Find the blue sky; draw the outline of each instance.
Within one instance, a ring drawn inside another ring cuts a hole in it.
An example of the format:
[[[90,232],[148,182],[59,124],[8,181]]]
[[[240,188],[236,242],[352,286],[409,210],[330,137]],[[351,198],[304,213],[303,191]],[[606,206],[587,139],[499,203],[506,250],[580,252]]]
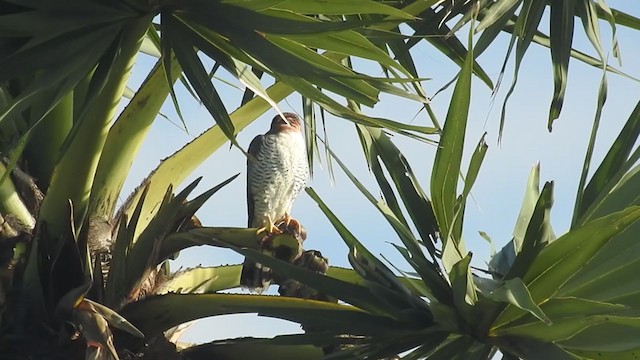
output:
[[[511,83],[513,68],[512,60],[497,96],[492,98],[490,89],[477,79],[473,81],[471,105],[465,149],[466,161],[483,133],[487,132],[488,151],[465,214],[464,237],[468,248],[474,255],[474,265],[481,267],[489,260],[489,245],[478,235],[478,231],[485,231],[499,248],[510,240],[530,170],[538,161],[541,165],[541,184],[552,179],[555,183],[555,201],[551,216],[555,234],[560,235],[568,229],[578,181],[593,120],[601,71],[577,61],[570,62],[569,85],[563,111],[550,134],[546,126],[553,85],[549,50],[532,44],[523,62],[516,90],[509,103],[502,142],[497,142],[499,118],[503,99]],[[403,270],[409,268],[389,243],[399,243],[392,229],[343,174],[335,167],[335,183],[331,180],[324,163],[315,163],[315,174],[309,183],[359,240],[375,254],[382,254]],[[211,156],[183,185],[200,176],[205,177],[198,189],[202,192],[234,174],[241,173],[240,177],[216,194],[197,214],[205,226],[246,226],[245,179],[245,158],[238,150],[224,147]],[[171,154],[214,123],[206,109],[194,102],[184,92],[180,92],[189,134],[161,117],[155,122],[125,185],[124,197],[165,157]],[[183,340],[200,342],[242,336],[270,336],[301,331],[298,325],[274,319],[258,318],[252,314],[217,317],[199,322],[186,333]],[[609,73],[609,95],[604,111],[594,159],[599,162],[640,98],[640,83]],[[304,248],[320,250],[334,266],[347,266],[347,248],[313,201],[303,192],[294,205],[293,215],[307,228],[309,235]],[[331,147],[373,194],[380,194],[375,181],[368,171],[352,124],[329,115],[327,125]],[[433,79],[422,83],[430,95],[453,78],[460,68],[425,43],[415,48],[413,54],[421,76]],[[381,101],[374,109],[364,109],[368,114],[420,125],[430,125],[425,112],[418,113],[421,105],[390,96],[382,96]],[[401,148],[427,193],[435,147],[395,135],[392,140]],[[181,252],[173,267],[210,266],[241,263],[242,257],[230,251],[200,247]],[[639,36],[634,31],[619,27],[617,34],[622,54],[622,70],[640,78],[640,50],[637,46]],[[477,60],[495,82],[499,75],[509,37],[504,35]],[[239,134],[238,141],[246,147],[254,136],[266,132],[274,112],[267,113]],[[215,81],[230,112],[239,104],[242,91]],[[445,118],[451,94],[450,89],[433,98],[432,105],[441,123]],[[640,3],[620,0],[606,2],[612,7],[640,17]],[[576,22],[575,48],[596,55],[582,31],[582,23]],[[300,97],[292,96],[280,105],[284,111],[302,112]],[[605,51],[610,51],[610,29],[606,23],[600,22]],[[174,123],[180,122],[171,105],[166,103],[163,111]],[[147,69],[156,60],[143,55],[135,66]],[[133,84],[142,82],[134,70]]]

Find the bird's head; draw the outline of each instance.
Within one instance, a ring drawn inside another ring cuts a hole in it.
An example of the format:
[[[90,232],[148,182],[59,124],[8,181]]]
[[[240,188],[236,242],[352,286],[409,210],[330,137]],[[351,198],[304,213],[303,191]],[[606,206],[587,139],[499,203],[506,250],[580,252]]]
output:
[[[301,120],[299,118],[296,114],[288,112],[284,112],[283,114],[285,118],[283,119],[281,115],[276,115],[272,120],[270,132],[272,133],[287,132],[300,132],[302,128]]]

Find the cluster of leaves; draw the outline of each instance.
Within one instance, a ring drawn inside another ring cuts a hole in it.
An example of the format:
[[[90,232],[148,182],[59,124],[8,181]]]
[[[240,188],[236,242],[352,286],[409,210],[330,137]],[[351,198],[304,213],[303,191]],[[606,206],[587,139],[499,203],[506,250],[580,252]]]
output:
[[[481,138],[466,171],[464,186],[459,181],[473,74],[493,88],[491,79],[474,60],[504,31],[513,34],[505,65],[515,45],[516,65],[512,93],[523,56],[532,41],[551,48],[555,87],[548,126],[561,110],[570,57],[611,72],[619,72],[606,64],[597,19],[639,29],[640,20],[590,0],[551,2],[532,0],[469,1],[411,1],[394,4],[369,0],[318,2],[313,0],[139,1],[70,0],[60,4],[42,0],[5,0],[0,2],[0,145],[3,156],[0,212],[4,218],[0,240],[0,346],[6,356],[76,356],[86,351],[87,359],[132,356],[147,344],[145,355],[150,357],[178,333],[180,324],[206,316],[251,312],[301,323],[306,333],[265,339],[230,340],[191,347],[180,352],[183,358],[239,357],[258,351],[267,358],[386,358],[402,353],[405,358],[490,358],[499,349],[508,357],[592,358],[596,352],[605,358],[630,357],[639,346],[635,270],[634,247],[633,235],[640,212],[637,199],[639,150],[633,147],[640,131],[640,110],[636,109],[589,183],[587,175],[607,86],[603,80],[598,111],[578,193],[572,229],[556,240],[549,226],[549,212],[552,202],[552,182],[539,191],[537,170],[533,172],[512,242],[491,261],[492,279],[473,274],[462,237],[465,204],[488,148]],[[389,223],[403,245],[395,245],[413,270],[390,269],[351,234],[312,189],[308,190],[350,249],[348,256],[353,269],[328,268],[326,276],[262,254],[256,248],[255,229],[201,228],[192,218],[201,205],[234,177],[188,201],[197,181],[174,196],[173,189],[207,158],[241,130],[295,91],[302,96],[310,163],[318,152],[316,108],[354,122],[369,166],[385,198],[378,201],[326,146],[328,161],[335,161]],[[168,96],[181,114],[172,84],[179,79],[208,110],[218,123],[161,163],[116,213],[116,202],[137,151]],[[328,296],[334,302],[219,293],[239,286],[240,265],[191,269],[171,274],[166,261],[184,248],[199,245],[226,246]],[[429,107],[410,49],[423,39],[461,66],[443,128]],[[432,173],[429,199],[385,130],[420,139],[436,135],[439,145]],[[358,107],[375,105],[381,92],[421,101],[434,125],[420,126],[364,115]],[[141,49],[160,58],[121,114],[116,114],[135,56]],[[247,87],[240,106],[230,114],[211,79],[221,67]],[[596,59],[572,49],[573,27],[577,16],[600,58]],[[352,56],[379,63],[386,77],[376,78],[351,68]],[[481,34],[473,51],[452,34],[468,24]],[[550,36],[537,31],[545,8],[551,8]],[[265,90],[262,77],[270,77],[275,82]],[[208,72],[203,57],[213,61],[214,67]],[[413,31],[408,37],[401,30],[402,23]]]
[[[117,357],[127,353],[114,348],[109,324],[140,337],[142,328],[148,342],[166,329],[145,326],[146,318],[133,318],[133,325],[112,310],[128,314],[124,306],[152,294],[206,292],[238,287],[239,267],[195,269],[168,275],[165,260],[187,246],[229,243],[245,248],[256,246],[255,229],[209,229],[199,236],[196,230],[186,233],[185,221],[225,182],[191,201],[186,201],[196,182],[174,197],[171,185],[178,185],[205,159],[247,125],[296,89],[312,101],[367,125],[388,127],[398,132],[432,132],[430,128],[408,125],[353,113],[315,87],[373,106],[381,91],[421,98],[389,83],[406,81],[410,74],[360,33],[375,25],[392,26],[414,17],[400,10],[368,0],[344,4],[335,14],[323,19],[314,3],[267,5],[249,2],[188,2],[160,4],[119,2],[74,1],[59,5],[43,1],[3,1],[0,6],[2,21],[0,71],[2,152],[7,158],[3,172],[2,214],[8,214],[6,242],[3,246],[3,267],[9,274],[2,283],[2,347],[6,356],[39,356],[56,350],[70,357],[87,347],[87,356]],[[115,206],[131,164],[149,128],[170,93],[177,104],[171,85],[179,78],[210,111],[217,124],[163,162],[128,199],[115,215]],[[125,110],[114,119],[117,104],[127,92],[126,82],[135,57],[142,45],[145,50],[163,55],[140,88],[133,94]],[[229,115],[210,78],[221,65],[248,88],[241,107]],[[404,75],[404,79],[376,79],[358,73],[340,63],[347,53],[380,62]],[[256,302],[243,303],[224,295],[215,294],[215,298],[197,296],[199,316],[214,315],[213,304],[242,304],[235,311],[255,311]],[[15,177],[24,170],[27,179],[44,198],[29,207]],[[378,14],[378,19],[341,19],[336,13]],[[212,72],[204,71],[198,51],[216,61]],[[259,79],[264,72],[278,81],[265,91]],[[163,312],[169,313],[184,307],[162,303]],[[236,22],[229,14],[254,19],[250,22]],[[174,325],[190,320],[181,313]],[[329,52],[322,55],[311,49],[319,48]],[[64,323],[74,324],[70,334]],[[222,14],[203,19],[202,14]],[[160,24],[152,23],[158,13]],[[103,254],[112,256],[105,264]]]
[[[508,358],[590,359],[595,357],[614,359],[632,357],[637,349],[638,313],[635,275],[637,260],[633,254],[640,210],[637,194],[638,150],[634,145],[638,137],[638,106],[630,116],[616,141],[586,186],[581,186],[574,224],[571,230],[557,239],[551,230],[549,215],[553,200],[553,183],[548,182],[539,190],[539,169],[533,169],[512,241],[492,259],[490,266],[491,278],[479,276],[470,269],[471,254],[467,252],[461,235],[465,200],[475,180],[487,147],[482,138],[471,158],[462,192],[457,194],[470,89],[472,62],[467,61],[460,74],[438,148],[431,181],[432,202],[428,200],[404,157],[382,131],[362,126],[358,127],[364,152],[384,194],[384,203],[372,196],[338,159],[334,159],[395,230],[403,246],[394,245],[412,268],[412,272],[394,271],[370,253],[331,212],[313,190],[307,191],[325,213],[350,249],[349,258],[353,270],[329,272],[331,279],[308,273],[250,251],[241,252],[351,305],[337,305],[350,314],[339,315],[348,320],[337,325],[329,310],[322,310],[325,316],[288,314],[285,318],[313,326],[320,333],[255,340],[255,346],[298,344],[306,338],[309,344],[344,345],[347,341],[340,333],[354,336],[346,349],[330,358],[387,358],[402,352],[407,359],[492,358],[498,349]],[[419,232],[420,239],[412,235],[411,226]],[[402,208],[408,213],[412,223],[406,221]],[[246,339],[234,344],[248,346]],[[437,238],[443,242],[441,246],[434,243]],[[274,316],[266,309],[262,315]]]

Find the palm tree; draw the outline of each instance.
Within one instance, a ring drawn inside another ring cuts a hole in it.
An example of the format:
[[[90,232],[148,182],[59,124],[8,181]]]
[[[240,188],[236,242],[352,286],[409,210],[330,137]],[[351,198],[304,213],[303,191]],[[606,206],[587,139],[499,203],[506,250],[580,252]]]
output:
[[[617,255],[621,249],[634,249],[637,208],[638,110],[634,111],[596,172],[587,180],[599,120],[596,116],[570,231],[556,239],[548,224],[554,184],[538,187],[538,172],[534,169],[513,240],[490,261],[490,277],[474,272],[461,235],[466,201],[488,147],[481,138],[468,166],[461,165],[472,75],[493,88],[492,80],[474,60],[502,32],[512,33],[507,59],[515,47],[516,74],[531,42],[550,47],[554,71],[554,92],[549,113],[549,129],[562,109],[570,58],[619,74],[607,62],[600,42],[599,19],[638,29],[640,20],[591,0],[552,2],[531,0],[382,2],[369,0],[331,1],[134,1],[71,0],[59,4],[41,0],[0,0],[0,149],[4,155],[0,199],[2,225],[0,295],[0,346],[8,358],[82,357],[111,359],[140,357],[237,358],[260,351],[264,357],[361,358],[491,358],[498,349],[508,358],[630,358],[639,347],[634,257]],[[389,222],[403,245],[397,247],[411,270],[391,269],[368,251],[342,224],[311,188],[307,190],[348,245],[351,269],[329,268],[318,251],[303,251],[298,240],[284,235],[272,241],[289,252],[284,258],[265,255],[258,248],[254,229],[202,227],[193,213],[235,176],[191,199],[198,180],[177,194],[172,191],[207,157],[228,141],[237,146],[234,135],[295,91],[303,97],[309,160],[318,152],[315,116],[319,109],[354,123],[369,166],[386,200],[378,201],[330,150],[326,152]],[[118,210],[115,205],[132,162],[162,104],[170,95],[179,113],[173,85],[179,79],[207,109],[218,123],[158,165]],[[305,334],[264,339],[237,339],[180,349],[170,342],[182,323],[208,316],[251,311],[300,323]],[[166,261],[185,248],[197,245],[226,246],[275,270],[282,297],[231,295],[218,292],[237,287],[240,265],[192,269],[171,273]],[[410,49],[424,39],[461,66],[445,122],[434,118]],[[438,143],[428,196],[387,132]],[[382,92],[422,102],[432,124],[414,125],[362,114],[360,106],[374,106]],[[115,108],[128,92],[127,81],[135,56],[142,50],[160,57],[121,114]],[[240,107],[229,113],[211,78],[221,67],[247,87]],[[580,20],[599,57],[594,58],[571,48],[576,18]],[[378,62],[386,77],[363,74],[350,64],[355,57]],[[538,31],[546,8],[550,9],[550,35]],[[452,35],[469,30],[469,44]],[[602,82],[600,104],[605,103],[606,82]],[[629,285],[610,289],[612,282]],[[481,33],[473,46],[473,32]]]

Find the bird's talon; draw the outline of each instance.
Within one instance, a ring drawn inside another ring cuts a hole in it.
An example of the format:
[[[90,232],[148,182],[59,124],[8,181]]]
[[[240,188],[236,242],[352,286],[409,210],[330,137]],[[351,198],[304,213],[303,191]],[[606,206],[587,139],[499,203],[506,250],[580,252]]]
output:
[[[268,231],[269,234],[273,234],[275,235],[282,234],[283,232],[283,231],[273,224],[270,224],[270,227]]]
[[[260,228],[256,230],[256,235],[263,233],[265,233],[265,237],[268,237],[272,235],[277,235],[282,233],[283,231],[271,221],[271,218],[268,219],[268,224],[265,226]]]
[[[277,234],[285,233],[299,238],[306,239],[306,230],[302,226],[300,222],[287,214],[285,216],[275,222],[280,230]]]
[[[291,222],[294,221],[296,221],[287,213],[285,213],[285,215],[282,220],[287,228],[288,228]]]
[[[296,220],[292,218],[289,220],[289,224],[287,226],[288,228],[292,228],[295,232],[295,233],[300,234],[302,230],[302,226],[299,221]]]

